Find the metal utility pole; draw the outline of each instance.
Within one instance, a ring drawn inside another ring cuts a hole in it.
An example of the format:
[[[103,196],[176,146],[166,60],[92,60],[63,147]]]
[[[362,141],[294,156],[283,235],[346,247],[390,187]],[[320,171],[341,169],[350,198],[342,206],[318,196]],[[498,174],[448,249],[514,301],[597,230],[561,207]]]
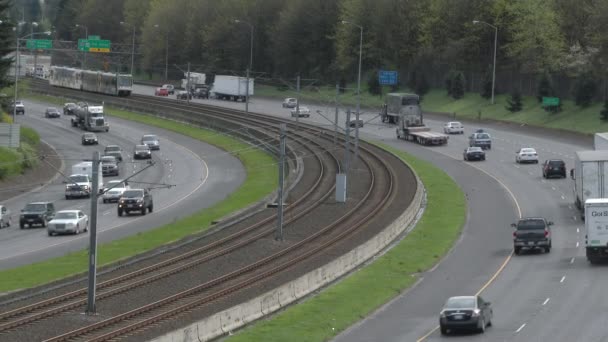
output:
[[[187,68],[187,87],[186,91],[187,91],[186,97],[188,105],[190,102],[190,64],[188,61]]]
[[[338,131],[338,123],[339,107],[338,102],[339,92],[340,90],[339,83],[337,83],[336,86],[335,110],[334,129],[334,142],[333,140],[334,148],[337,143]]]
[[[299,109],[300,91],[300,75],[297,75],[296,82],[297,99],[296,104],[296,129],[298,128],[300,112]]]
[[[14,93],[15,99],[14,97],[13,114],[13,123],[17,122],[16,121],[16,104],[18,97],[18,90],[19,70],[21,65],[20,64],[20,52],[19,48],[20,42],[19,38],[17,38],[16,60],[15,73],[15,89]]]
[[[278,206],[278,221],[277,230],[275,234],[275,240],[282,241],[283,239],[283,206],[284,198],[283,200],[284,184],[284,164],[285,160],[286,138],[286,124],[280,124],[280,149],[279,172],[279,183],[278,198],[277,202]]]
[[[358,156],[359,136],[359,122],[360,114],[358,110],[357,110],[356,114],[355,125],[355,144],[354,159],[354,163],[358,162],[357,161]],[[350,126],[350,121],[347,121],[347,126]]]
[[[250,91],[250,73],[252,69],[253,53],[253,43],[254,31],[254,27],[251,23],[238,19],[234,19],[234,22],[238,24],[238,23],[242,23],[248,25],[250,29],[250,53],[249,66],[246,72],[247,83],[246,88],[246,105],[245,109],[247,114],[249,111],[249,105],[250,95],[249,97]]]
[[[168,32],[169,31],[165,32],[166,37],[165,56],[165,81],[168,81]]]
[[[89,315],[93,315],[96,314],[96,305],[95,301],[96,293],[96,273],[97,251],[97,207],[99,187],[99,175],[100,153],[96,150],[93,154],[92,167],[92,181],[91,200],[90,223],[90,235],[89,258],[88,289],[87,311],[85,312]]]
[[[348,122],[350,122],[351,113],[350,109],[348,109],[346,115],[347,113],[346,121],[347,123],[345,129],[345,146],[344,165],[344,169],[343,174],[344,172],[347,176],[348,175],[350,166],[350,134],[350,125],[348,125]]]
[[[494,41],[493,67],[492,80],[492,89],[491,100],[491,104],[495,104],[495,77],[496,63],[497,43],[497,39],[498,27],[494,25],[488,23],[484,21],[478,20],[473,20],[473,24],[478,24],[480,23],[488,26],[494,29],[495,30]]]

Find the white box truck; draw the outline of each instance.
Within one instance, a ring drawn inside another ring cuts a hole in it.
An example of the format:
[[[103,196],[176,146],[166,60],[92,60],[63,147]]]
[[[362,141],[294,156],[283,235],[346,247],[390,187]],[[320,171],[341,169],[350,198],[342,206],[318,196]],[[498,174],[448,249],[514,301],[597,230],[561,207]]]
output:
[[[214,81],[211,91],[211,96],[221,100],[245,101],[248,93],[252,97],[254,93],[254,82],[253,78],[249,78],[249,87],[248,85],[246,77],[231,76],[225,75],[216,75]]]
[[[586,219],[585,223],[586,237],[586,255],[588,260],[592,265],[599,261],[608,259],[608,198],[598,198],[596,199],[590,199],[585,202],[585,212]]]
[[[608,178],[605,176],[608,175],[608,150],[601,150],[599,151],[578,151],[575,155],[575,166],[571,173],[571,177],[574,181],[574,197],[576,207],[580,210],[582,219],[585,219],[584,206],[585,202],[589,199],[596,198],[608,198]]]
[[[608,132],[604,132],[606,133],[595,133],[594,138],[594,150],[608,150]]]
[[[93,163],[90,161],[84,161],[76,164],[72,166],[72,173],[69,177],[69,181],[66,181],[65,198],[68,199],[76,197],[90,197],[93,186]],[[103,176],[101,163],[98,164],[98,189],[101,194],[103,187]]]

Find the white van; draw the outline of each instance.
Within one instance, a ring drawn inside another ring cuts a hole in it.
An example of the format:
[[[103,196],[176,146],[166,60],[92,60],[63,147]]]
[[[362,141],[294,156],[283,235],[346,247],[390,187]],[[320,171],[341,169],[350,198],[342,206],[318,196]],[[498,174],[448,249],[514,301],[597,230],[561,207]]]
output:
[[[0,229],[6,227],[10,227],[12,222],[11,221],[11,213],[9,209],[5,206],[4,205],[0,205]]]

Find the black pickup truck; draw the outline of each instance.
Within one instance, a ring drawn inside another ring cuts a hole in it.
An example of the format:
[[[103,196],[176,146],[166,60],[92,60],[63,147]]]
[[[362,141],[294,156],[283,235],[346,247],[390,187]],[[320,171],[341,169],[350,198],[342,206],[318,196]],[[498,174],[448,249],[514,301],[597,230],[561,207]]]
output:
[[[548,253],[551,251],[551,231],[550,226],[552,226],[554,222],[548,221],[544,218],[536,217],[528,217],[526,218],[522,218],[516,223],[510,225],[515,228],[513,233],[514,253],[518,256],[523,249],[541,249]]]

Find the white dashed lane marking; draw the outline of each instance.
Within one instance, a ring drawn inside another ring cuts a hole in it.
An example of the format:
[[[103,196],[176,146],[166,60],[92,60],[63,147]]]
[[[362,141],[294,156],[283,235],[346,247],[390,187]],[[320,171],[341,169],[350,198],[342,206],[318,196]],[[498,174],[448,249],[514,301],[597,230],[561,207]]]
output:
[[[574,257],[570,260],[570,264],[573,264],[575,260],[575,257]]]
[[[560,281],[560,283],[563,283],[566,277],[567,276],[563,276]]]
[[[550,298],[546,298],[546,299],[542,304],[544,307],[550,300]]]
[[[519,333],[526,325],[526,323],[522,324],[516,331],[516,333]]]

